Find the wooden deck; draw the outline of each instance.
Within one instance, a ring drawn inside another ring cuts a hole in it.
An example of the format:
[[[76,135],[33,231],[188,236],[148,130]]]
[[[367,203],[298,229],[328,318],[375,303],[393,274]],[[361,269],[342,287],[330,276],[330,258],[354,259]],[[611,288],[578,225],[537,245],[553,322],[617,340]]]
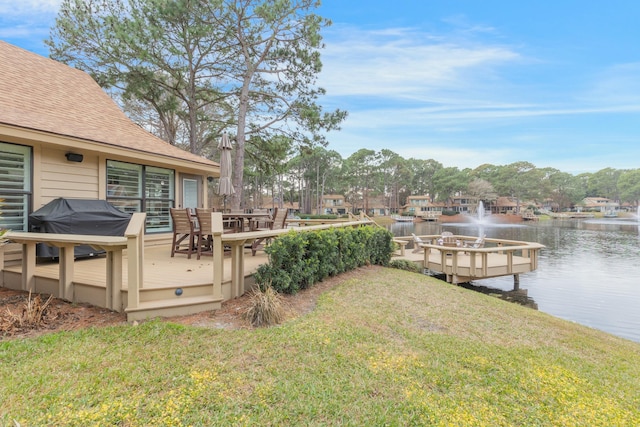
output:
[[[440,236],[435,234],[427,236],[419,236],[423,241],[432,243],[422,244],[419,253],[406,248],[399,256],[403,258],[420,264],[424,269],[445,275],[448,283],[460,283],[489,278],[510,275],[514,275],[514,287],[517,288],[519,283],[519,274],[530,272],[537,268],[538,258],[538,252],[545,246],[537,243],[514,241],[498,239],[485,239],[486,243],[484,248],[444,247],[435,243]],[[474,241],[477,237],[469,236],[454,236],[461,241]],[[408,241],[410,238],[396,238]]]
[[[194,255],[189,260],[185,254],[170,255],[170,235],[166,244],[145,244],[144,228],[145,213],[134,213],[124,236],[95,236],[43,233],[10,232],[6,235],[11,241],[22,246],[21,264],[5,263],[5,247],[0,246],[0,286],[48,294],[74,302],[83,302],[127,313],[128,321],[163,316],[183,315],[220,308],[223,301],[240,296],[253,285],[253,275],[260,264],[267,262],[267,256],[261,251],[252,257],[251,244],[258,239],[273,238],[289,232],[289,229],[269,230],[224,234],[222,213],[214,212],[212,216],[213,255],[199,259]],[[36,245],[43,242],[59,249],[59,262],[37,262]],[[87,244],[99,250],[106,251],[106,255],[88,259],[74,259],[74,246]],[[373,223],[363,218],[355,221],[300,227],[295,229],[307,231],[336,227],[357,227]]]
[[[210,297],[212,293],[214,268],[212,256],[202,256],[198,261],[194,255],[188,260],[187,255],[177,254],[171,258],[171,244],[148,247],[144,249],[144,280],[140,289],[140,300],[141,312],[153,305],[168,307],[174,304],[180,307],[190,304],[194,305],[194,312],[203,311],[198,306],[208,303],[213,305],[213,309],[218,308],[222,302],[235,297],[231,284],[232,268],[230,255],[226,254],[223,260],[224,264],[222,275],[222,299],[214,300]],[[91,304],[101,307],[110,306],[106,296],[107,270],[107,257],[103,255],[97,257],[76,259],[74,263],[73,272],[73,296],[67,299]],[[35,292],[57,294],[60,271],[60,264],[56,261],[41,261],[35,267]],[[244,285],[248,290],[253,284],[252,277],[259,265],[267,262],[267,255],[262,251],[257,252],[255,256],[251,256],[251,248],[244,248]],[[22,265],[13,265],[4,268],[4,286],[15,289],[21,289]],[[122,273],[122,293],[123,309],[127,308],[128,279],[129,275],[127,253],[123,254]],[[175,294],[178,288],[182,291],[179,296]],[[240,294],[244,293],[247,289],[241,289]]]

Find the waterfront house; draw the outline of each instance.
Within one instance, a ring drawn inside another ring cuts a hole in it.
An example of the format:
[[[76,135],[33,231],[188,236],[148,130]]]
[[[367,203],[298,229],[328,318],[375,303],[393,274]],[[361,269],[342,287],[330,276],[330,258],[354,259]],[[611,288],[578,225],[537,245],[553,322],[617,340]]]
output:
[[[426,195],[416,195],[408,196],[402,211],[404,215],[409,215],[419,217],[426,219],[437,219],[445,208],[445,204],[443,203],[434,202],[428,194]]]
[[[369,197],[367,203],[368,208],[366,214],[370,216],[380,216],[389,215],[389,210],[387,201],[387,197],[383,196],[378,196],[374,197]]]
[[[207,207],[207,181],[219,176],[219,165],[215,162],[187,152],[154,136],[130,120],[88,74],[55,61],[0,41],[0,197],[3,201],[0,227],[29,232],[28,215],[56,198],[73,198],[106,200],[124,212],[146,212],[145,234],[147,242],[171,239],[170,207]]]
[[[322,196],[322,203],[321,214],[326,214],[345,215],[346,213],[351,211],[351,204],[346,202],[344,195],[331,194],[327,194]]]
[[[620,204],[608,198],[602,197],[586,197],[578,207],[577,205],[578,211],[583,210],[587,212],[602,212],[600,213],[614,212],[618,211],[620,207]]]

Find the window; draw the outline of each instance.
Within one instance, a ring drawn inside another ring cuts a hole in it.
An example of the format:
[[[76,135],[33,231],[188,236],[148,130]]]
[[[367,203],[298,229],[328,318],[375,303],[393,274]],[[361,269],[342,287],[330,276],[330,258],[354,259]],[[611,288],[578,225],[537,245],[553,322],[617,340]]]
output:
[[[28,215],[32,191],[31,176],[31,147],[0,143],[0,228],[9,229],[16,231],[28,231]]]
[[[174,170],[115,161],[107,161],[107,199],[112,205],[125,212],[146,212],[146,232],[165,232],[171,230],[170,209],[174,204]]]

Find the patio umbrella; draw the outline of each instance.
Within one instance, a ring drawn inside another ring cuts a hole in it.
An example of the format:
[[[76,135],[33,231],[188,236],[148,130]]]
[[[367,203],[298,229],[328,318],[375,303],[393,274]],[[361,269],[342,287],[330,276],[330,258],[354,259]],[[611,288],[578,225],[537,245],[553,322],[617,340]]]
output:
[[[224,133],[218,146],[220,153],[220,178],[218,184],[218,194],[223,195],[223,201],[224,209],[226,209],[226,196],[235,193],[231,180],[232,168],[232,161],[231,157],[232,145],[226,133]]]

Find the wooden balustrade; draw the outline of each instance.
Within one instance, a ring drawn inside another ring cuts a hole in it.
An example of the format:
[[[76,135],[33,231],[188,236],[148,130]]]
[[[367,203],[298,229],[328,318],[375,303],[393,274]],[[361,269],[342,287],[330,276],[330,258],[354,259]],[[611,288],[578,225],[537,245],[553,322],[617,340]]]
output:
[[[462,244],[458,246],[446,246],[436,243],[442,235],[418,236],[427,243],[419,245],[423,248],[422,263],[423,268],[446,275],[446,280],[451,283],[458,283],[485,278],[512,275],[517,283],[517,275],[537,269],[539,251],[545,246],[539,243],[485,238],[485,246],[480,248],[466,247]],[[478,237],[458,235],[453,237],[459,241],[473,243]],[[396,240],[404,240],[409,241],[413,237],[396,237]]]
[[[7,232],[6,237],[11,241],[22,245],[22,262],[21,289],[27,291],[35,291],[36,245],[42,243],[57,247],[59,251],[59,273],[57,297],[70,301],[75,301],[73,284],[74,276],[74,247],[81,245],[88,245],[98,250],[104,250],[106,254],[106,296],[105,307],[117,311],[122,311],[122,299],[121,295],[122,285],[123,250],[127,249],[129,264],[129,271],[128,284],[129,290],[134,289],[136,294],[142,283],[143,274],[142,269],[136,267],[142,265],[144,238],[144,225],[146,214],[142,213],[134,213],[124,236],[80,235],[45,233],[17,232]],[[132,300],[135,304],[135,296],[129,293],[129,305]]]
[[[88,302],[82,296],[78,296],[77,286],[74,285],[74,247],[81,245],[88,245],[106,252],[105,296],[92,294],[91,301],[95,304],[117,311],[126,311],[129,319],[140,319],[165,313],[179,313],[173,304],[180,303],[180,298],[167,299],[166,293],[149,300],[149,296],[155,291],[155,284],[144,289],[145,298],[141,303],[141,291],[144,287],[144,259],[145,240],[144,229],[146,213],[134,213],[123,236],[76,235],[66,234],[19,232],[10,232],[5,236],[11,241],[22,245],[22,253],[19,284],[21,289],[28,291],[36,291],[36,244],[43,243],[59,248],[59,259],[57,285],[55,290],[55,280],[48,288],[55,296],[71,301]],[[223,298],[223,285],[225,262],[225,249],[230,250],[231,282],[230,298],[236,298],[245,292],[245,257],[252,252],[244,249],[256,239],[274,237],[291,232],[291,230],[302,231],[320,230],[335,227],[354,227],[372,224],[371,220],[361,220],[283,229],[223,234],[222,212],[212,212],[212,241],[213,247],[212,284],[209,302],[221,302]],[[125,248],[127,263],[126,292],[123,292],[124,254]],[[0,270],[4,268],[4,248],[0,246]],[[123,301],[122,293],[126,293],[126,301]]]

